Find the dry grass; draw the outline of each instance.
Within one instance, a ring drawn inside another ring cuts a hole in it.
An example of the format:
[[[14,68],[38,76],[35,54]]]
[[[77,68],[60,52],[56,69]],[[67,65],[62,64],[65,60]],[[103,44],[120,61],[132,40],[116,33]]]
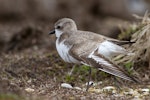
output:
[[[149,84],[150,82],[150,71],[149,73],[150,65],[150,18],[149,16],[150,14],[146,13],[144,17],[140,17],[136,15],[136,18],[143,20],[140,23],[136,24],[135,24],[130,28],[129,29],[133,28],[133,30],[137,30],[132,34],[130,32],[131,37],[131,41],[132,41],[136,42],[132,44],[133,45],[127,46],[127,49],[133,53],[133,55],[120,55],[116,57],[114,58],[116,59],[113,59],[116,63],[122,66],[126,66],[125,67],[129,73],[134,74],[142,81],[143,81],[143,83]]]
[[[138,62],[145,62],[149,63],[149,69],[150,67],[150,20],[149,16],[150,14],[147,14],[146,12],[145,16],[144,16],[142,21],[139,26],[142,26],[141,29],[132,35],[132,40],[137,42],[131,46],[132,51],[135,53],[135,54],[132,59],[133,60],[137,63]]]

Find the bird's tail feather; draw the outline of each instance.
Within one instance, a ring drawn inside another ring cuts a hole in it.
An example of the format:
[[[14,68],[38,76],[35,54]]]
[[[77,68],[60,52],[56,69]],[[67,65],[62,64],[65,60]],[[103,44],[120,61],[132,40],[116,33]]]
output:
[[[115,44],[119,45],[132,44],[136,42],[129,41],[125,41],[113,40],[109,40],[109,41],[114,43]]]
[[[90,63],[88,64],[99,69],[100,70],[105,72],[119,77],[130,81],[137,82],[139,83],[139,81],[133,77],[132,77],[126,72],[121,68],[118,66],[112,63],[110,60],[99,54],[95,54],[95,53],[91,55],[89,55],[91,56],[87,58],[87,62]]]

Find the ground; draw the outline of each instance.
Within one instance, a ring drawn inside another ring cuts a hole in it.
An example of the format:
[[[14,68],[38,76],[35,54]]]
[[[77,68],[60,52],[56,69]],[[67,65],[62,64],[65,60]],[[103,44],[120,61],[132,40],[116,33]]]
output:
[[[150,85],[148,85],[149,82],[145,82],[147,84],[143,85],[125,81],[120,79],[116,79],[112,76],[105,73],[101,72],[96,69],[93,69],[92,77],[92,81],[100,84],[90,87],[89,92],[83,91],[86,87],[85,84],[88,79],[88,67],[81,65],[76,65],[75,71],[72,72],[71,76],[68,74],[71,70],[74,65],[66,63],[60,58],[56,51],[55,46],[55,36],[48,36],[48,32],[51,28],[49,23],[45,21],[34,22],[26,20],[28,21],[20,21],[18,22],[14,21],[10,21],[9,23],[4,22],[0,23],[0,47],[1,45],[0,54],[0,100],[41,100],[41,99],[46,100],[77,100],[75,99],[88,100],[94,99],[101,100],[118,100],[137,99],[135,98],[148,100],[150,96],[149,90],[148,94],[144,94],[145,91],[139,89],[150,89]],[[144,81],[144,78],[148,78],[150,75],[147,67],[143,67],[141,71],[136,70],[141,76]],[[70,84],[74,87],[78,87],[81,89],[67,88],[61,86],[62,83],[66,83]],[[113,92],[104,88],[109,86],[114,87]],[[136,93],[128,93],[131,90]],[[143,71],[146,73],[148,74],[144,74]]]

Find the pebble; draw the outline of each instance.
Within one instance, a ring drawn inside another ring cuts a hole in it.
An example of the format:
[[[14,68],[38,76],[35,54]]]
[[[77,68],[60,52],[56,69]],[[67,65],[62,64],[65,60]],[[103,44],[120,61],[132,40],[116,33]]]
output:
[[[103,88],[104,92],[105,90],[110,91],[108,90],[112,91],[110,90],[115,90],[115,87],[111,86],[108,86],[106,87]]]
[[[24,90],[30,93],[35,91],[35,90],[31,88],[27,88]]]
[[[74,88],[69,84],[67,83],[63,83],[62,82],[61,87],[68,88]]]
[[[74,89],[81,90],[83,90],[79,87],[74,87]]]

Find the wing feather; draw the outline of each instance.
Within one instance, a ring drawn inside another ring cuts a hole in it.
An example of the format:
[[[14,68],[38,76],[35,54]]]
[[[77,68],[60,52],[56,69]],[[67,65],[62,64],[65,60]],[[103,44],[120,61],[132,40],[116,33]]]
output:
[[[81,62],[83,64],[91,66],[99,69],[100,70],[105,72],[119,77],[130,81],[136,81],[137,83],[137,80],[127,74],[127,72],[126,72],[118,66],[113,63],[107,58],[103,55],[99,53],[98,54],[98,49],[99,43],[96,42],[98,41],[93,41],[93,38],[92,40],[88,39],[87,38],[85,42],[84,39],[83,40],[79,42],[75,42],[70,49],[69,52],[70,55]]]
[[[86,59],[88,60],[86,60],[89,64],[90,65],[99,69],[100,70],[105,72],[116,76],[130,81],[135,81],[133,82],[137,81],[136,82],[138,81],[134,78],[130,76],[128,76],[130,75],[118,66],[113,63],[108,59],[100,54],[96,53],[98,51],[94,51],[96,52],[92,52]]]

